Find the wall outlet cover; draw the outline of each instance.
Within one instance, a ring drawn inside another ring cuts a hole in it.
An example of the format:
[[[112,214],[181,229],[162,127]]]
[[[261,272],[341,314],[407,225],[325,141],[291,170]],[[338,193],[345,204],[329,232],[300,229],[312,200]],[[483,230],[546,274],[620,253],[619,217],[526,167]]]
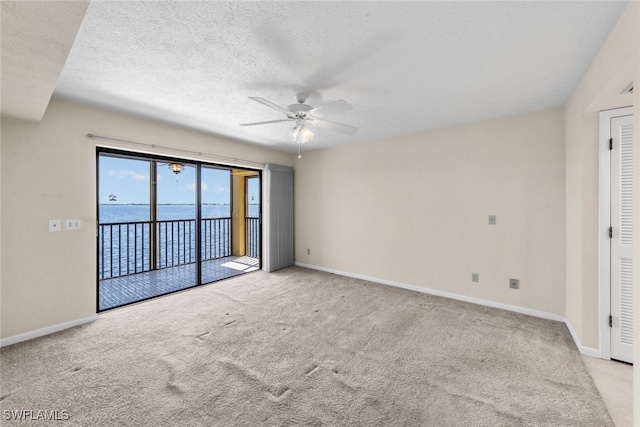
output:
[[[496,215],[489,215],[489,224],[492,225],[496,225],[497,221]]]
[[[472,282],[479,282],[479,274],[477,273],[472,273]]]
[[[80,230],[81,228],[81,220],[79,219],[67,219],[66,222],[66,229],[69,230]]]
[[[509,284],[510,288],[513,289],[519,289],[519,280],[517,279],[510,279]]]

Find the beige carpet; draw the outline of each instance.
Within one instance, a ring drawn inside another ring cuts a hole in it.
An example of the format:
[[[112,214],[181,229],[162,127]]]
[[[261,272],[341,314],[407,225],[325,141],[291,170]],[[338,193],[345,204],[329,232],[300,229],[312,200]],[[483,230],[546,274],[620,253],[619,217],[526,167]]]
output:
[[[66,410],[70,419],[53,425],[104,426],[512,426],[613,426],[602,400],[564,324],[300,268],[290,268],[270,275],[261,271],[102,314],[97,322],[38,339],[1,349],[1,393],[2,425],[14,425],[6,419],[6,410]],[[19,421],[16,425],[51,425],[52,421],[32,422]]]

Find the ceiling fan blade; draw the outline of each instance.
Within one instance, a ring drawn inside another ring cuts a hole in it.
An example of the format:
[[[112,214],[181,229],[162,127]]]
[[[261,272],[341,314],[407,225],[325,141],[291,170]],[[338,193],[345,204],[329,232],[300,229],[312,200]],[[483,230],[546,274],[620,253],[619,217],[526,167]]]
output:
[[[310,114],[317,117],[323,117],[327,115],[335,114],[340,113],[354,109],[349,103],[343,100],[338,100],[313,109],[309,111]]]
[[[288,117],[291,113],[292,112],[282,107],[263,98],[259,97],[251,97],[250,95],[249,99],[251,99],[255,101],[287,115]]]
[[[262,125],[274,123],[287,122],[292,120],[289,119],[282,119],[278,120],[274,120],[257,122],[247,123],[240,124],[240,126],[249,126]]]
[[[317,127],[327,129],[338,132],[350,135],[353,135],[358,129],[357,127],[340,123],[330,121],[321,119],[311,121],[312,124]]]

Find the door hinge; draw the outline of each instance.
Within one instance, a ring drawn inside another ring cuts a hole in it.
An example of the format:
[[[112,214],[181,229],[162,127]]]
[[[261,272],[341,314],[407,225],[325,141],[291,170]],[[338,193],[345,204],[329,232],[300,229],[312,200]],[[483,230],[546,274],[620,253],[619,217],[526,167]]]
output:
[[[613,238],[613,227],[609,227],[608,231],[609,237],[609,238]]]
[[[613,138],[610,138],[609,141],[609,149],[612,150],[613,148]]]
[[[610,314],[608,321],[609,321],[609,327],[612,327],[613,326],[612,317]]]

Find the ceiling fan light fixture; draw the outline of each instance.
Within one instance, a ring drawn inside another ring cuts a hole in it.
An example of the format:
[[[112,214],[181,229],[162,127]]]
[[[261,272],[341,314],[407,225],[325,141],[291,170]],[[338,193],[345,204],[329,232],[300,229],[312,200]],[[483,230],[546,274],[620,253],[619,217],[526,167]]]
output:
[[[178,174],[182,171],[184,166],[182,163],[176,162],[172,162],[168,164],[169,169],[176,174]]]
[[[312,131],[305,127],[304,127],[300,130],[300,134],[302,138],[302,142],[304,143],[312,140],[315,135],[314,134]]]
[[[315,135],[313,132],[303,125],[297,125],[292,131],[292,137],[294,141],[299,144],[305,143],[312,140]]]

